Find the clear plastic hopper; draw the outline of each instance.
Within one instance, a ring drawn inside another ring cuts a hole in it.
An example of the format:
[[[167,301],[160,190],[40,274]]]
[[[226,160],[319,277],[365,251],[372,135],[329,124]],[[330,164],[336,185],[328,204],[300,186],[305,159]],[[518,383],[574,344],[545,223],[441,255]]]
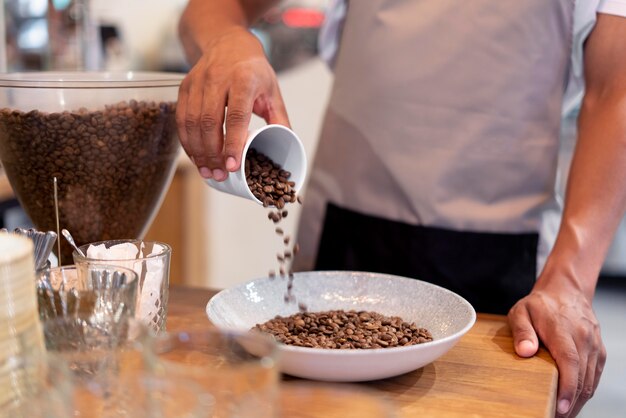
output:
[[[110,73],[44,73],[0,74],[0,160],[21,205],[39,230],[57,231],[54,177],[56,181],[59,229],[68,228],[78,245],[109,239],[142,238],[158,209],[172,178],[179,149],[176,133],[175,112],[178,88],[183,76],[179,74],[140,72]],[[71,248],[62,240],[62,264],[72,264]]]

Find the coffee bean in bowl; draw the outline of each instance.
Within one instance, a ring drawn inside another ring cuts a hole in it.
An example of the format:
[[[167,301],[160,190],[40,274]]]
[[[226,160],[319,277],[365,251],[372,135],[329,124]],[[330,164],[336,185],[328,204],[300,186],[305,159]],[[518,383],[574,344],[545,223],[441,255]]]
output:
[[[292,292],[300,302],[307,304],[308,314],[322,315],[334,311],[353,312],[370,315],[374,313],[389,318],[397,317],[409,324],[413,323],[429,332],[432,340],[425,343],[403,345],[392,347],[373,347],[365,349],[335,349],[279,344],[281,371],[286,374],[314,380],[349,382],[374,380],[395,376],[421,368],[445,354],[474,325],[476,313],[470,304],[460,296],[444,288],[416,279],[384,274],[348,271],[313,271],[294,273]],[[284,302],[284,289],[287,278],[276,278],[263,277],[221,291],[208,301],[206,310],[209,320],[220,329],[249,330],[257,325],[273,320],[277,316],[288,318],[299,314],[297,304]]]
[[[397,347],[423,343],[432,341],[432,337],[428,330],[419,327],[414,323],[409,323],[396,316],[388,317],[375,312],[334,310],[323,312],[301,312],[287,317],[277,316],[273,319],[257,325],[251,329],[270,334],[283,344],[304,347],[334,349],[365,349]]]

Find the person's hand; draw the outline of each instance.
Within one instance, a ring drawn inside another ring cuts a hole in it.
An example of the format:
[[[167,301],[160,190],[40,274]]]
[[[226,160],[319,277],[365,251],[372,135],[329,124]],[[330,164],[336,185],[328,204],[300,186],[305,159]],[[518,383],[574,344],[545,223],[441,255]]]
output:
[[[592,297],[587,296],[565,277],[544,277],[549,274],[543,274],[529,295],[522,299],[509,311],[508,318],[512,331],[516,353],[522,357],[530,357],[536,354],[540,339],[556,362],[559,372],[556,416],[574,417],[594,394],[600,379],[606,359],[606,350],[601,339],[599,324],[592,309]]]
[[[226,180],[229,172],[238,170],[241,163],[241,156],[247,135],[252,112],[269,122],[289,126],[289,122],[274,71],[265,56],[262,46],[256,37],[243,27],[234,27],[227,32],[222,34],[203,48],[205,52],[182,82],[179,92],[176,116],[178,131],[182,146],[204,178],[212,178],[218,181]]]

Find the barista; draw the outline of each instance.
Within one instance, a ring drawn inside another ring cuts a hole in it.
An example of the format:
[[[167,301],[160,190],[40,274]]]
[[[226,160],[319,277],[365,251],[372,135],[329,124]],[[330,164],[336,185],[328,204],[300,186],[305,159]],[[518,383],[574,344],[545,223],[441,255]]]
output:
[[[555,358],[559,371],[558,414],[575,416],[596,389],[607,356],[592,305],[597,277],[614,231],[626,209],[626,45],[626,0],[574,2],[570,0],[396,2],[373,0],[335,3],[329,17],[328,45],[338,42],[334,71],[335,81],[307,194],[299,234],[304,268],[385,271],[432,281],[464,295],[479,311],[508,313],[517,353],[525,358],[536,353],[540,339]],[[223,181],[238,165],[252,111],[270,123],[289,124],[274,74],[259,43],[246,29],[272,2],[227,0],[208,2],[191,0],[181,21],[181,35],[189,57],[195,64],[181,87],[177,113],[181,142],[204,177]],[[583,79],[587,87],[579,119],[579,136],[560,224],[561,205],[554,190],[560,123],[564,107],[581,100]]]

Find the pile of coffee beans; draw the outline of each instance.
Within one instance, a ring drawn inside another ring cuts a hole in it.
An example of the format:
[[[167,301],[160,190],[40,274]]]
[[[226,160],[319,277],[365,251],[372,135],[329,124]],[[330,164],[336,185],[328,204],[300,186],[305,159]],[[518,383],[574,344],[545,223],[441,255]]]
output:
[[[247,184],[254,196],[262,202],[265,207],[274,206],[279,209],[282,209],[286,203],[296,203],[297,197],[294,189],[295,183],[289,180],[291,173],[283,169],[264,154],[252,148],[248,150],[245,161],[245,172]]]
[[[34,110],[26,112],[6,108],[0,110],[0,159],[24,208],[39,230],[56,230],[53,178],[57,177],[60,227],[69,229],[79,245],[100,240],[138,237],[157,205],[175,164],[179,148],[176,130],[174,102],[153,102],[131,100],[109,105],[98,111],[83,109],[53,113]],[[72,263],[71,247],[63,241],[62,263]]]
[[[262,324],[257,324],[253,329],[273,335],[280,342],[287,345],[315,348],[340,349],[362,349],[387,348],[419,344],[433,340],[431,333],[427,330],[419,327],[412,323],[408,323],[395,316],[388,317],[375,312],[334,310],[321,312],[302,312],[286,317],[277,316],[273,319]]]

